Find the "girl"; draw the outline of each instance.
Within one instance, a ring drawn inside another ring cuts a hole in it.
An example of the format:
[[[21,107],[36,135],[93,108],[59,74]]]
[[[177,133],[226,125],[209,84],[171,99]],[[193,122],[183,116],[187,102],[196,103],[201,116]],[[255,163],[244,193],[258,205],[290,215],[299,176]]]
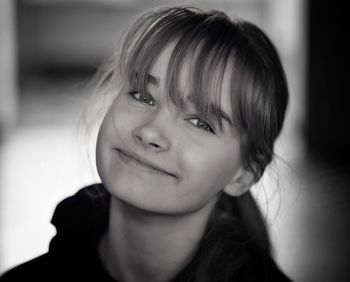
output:
[[[289,281],[272,259],[270,242],[262,216],[249,191],[250,187],[258,181],[273,158],[273,145],[282,128],[288,97],[286,78],[277,53],[273,45],[263,32],[253,24],[239,20],[230,20],[224,13],[215,11],[207,12],[187,7],[158,8],[141,16],[131,28],[125,39],[119,60],[112,62],[102,76],[99,86],[100,90],[117,94],[99,129],[96,151],[97,167],[102,183],[87,187],[60,203],[56,209],[52,222],[57,227],[57,234],[50,243],[49,252],[8,272],[1,281],[16,281],[32,278],[36,281],[233,281]]]

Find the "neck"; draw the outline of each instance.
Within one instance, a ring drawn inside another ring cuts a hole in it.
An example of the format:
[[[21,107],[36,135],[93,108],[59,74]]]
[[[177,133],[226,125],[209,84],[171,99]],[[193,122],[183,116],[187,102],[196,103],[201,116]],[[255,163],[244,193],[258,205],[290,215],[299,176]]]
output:
[[[168,281],[172,278],[190,261],[203,234],[213,204],[208,205],[202,209],[190,214],[182,215],[160,215],[139,210],[124,203],[113,197],[112,196],[110,210],[109,227],[105,235],[101,241],[99,250],[102,261],[110,275],[120,281],[130,282],[145,281]]]

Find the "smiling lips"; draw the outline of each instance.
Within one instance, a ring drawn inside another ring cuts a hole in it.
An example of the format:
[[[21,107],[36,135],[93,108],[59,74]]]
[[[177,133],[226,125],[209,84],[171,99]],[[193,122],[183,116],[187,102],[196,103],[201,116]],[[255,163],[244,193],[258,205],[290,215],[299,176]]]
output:
[[[123,161],[129,164],[131,162],[137,165],[147,169],[150,170],[173,177],[178,178],[178,176],[177,175],[162,168],[156,165],[145,160],[138,156],[128,152],[123,151],[119,149],[116,149]]]

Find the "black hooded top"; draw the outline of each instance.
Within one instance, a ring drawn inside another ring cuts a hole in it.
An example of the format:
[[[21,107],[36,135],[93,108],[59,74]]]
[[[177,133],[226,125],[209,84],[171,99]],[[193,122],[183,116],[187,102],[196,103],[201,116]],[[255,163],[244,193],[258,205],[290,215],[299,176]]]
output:
[[[97,250],[98,244],[108,225],[108,220],[110,195],[102,184],[96,184],[84,188],[80,190],[74,195],[65,199],[59,203],[55,210],[51,223],[56,227],[57,233],[51,241],[48,252],[40,256],[22,264],[4,273],[0,278],[0,282],[15,281],[81,281],[116,282],[106,271],[99,257]],[[244,275],[240,275],[241,279],[233,281],[290,281],[278,268],[272,259],[266,258],[261,263],[261,260],[253,261],[244,267]],[[262,271],[266,279],[262,279]]]

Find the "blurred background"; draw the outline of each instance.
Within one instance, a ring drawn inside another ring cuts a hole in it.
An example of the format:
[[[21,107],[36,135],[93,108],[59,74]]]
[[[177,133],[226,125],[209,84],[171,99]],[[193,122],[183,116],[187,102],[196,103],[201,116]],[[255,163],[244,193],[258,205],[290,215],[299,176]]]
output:
[[[346,1],[300,0],[215,0],[194,1],[108,0],[0,0],[0,245],[0,273],[13,266],[46,252],[50,240],[56,231],[49,223],[55,207],[60,200],[74,193],[83,186],[99,180],[94,167],[93,137],[85,141],[87,135],[79,125],[83,124],[82,112],[89,107],[91,116],[97,116],[99,111],[91,101],[93,87],[89,83],[101,63],[113,52],[121,34],[141,11],[160,4],[193,4],[205,9],[218,9],[226,11],[229,15],[243,17],[257,24],[268,34],[279,50],[288,77],[291,98],[284,130],[275,146],[279,158],[269,174],[253,190],[268,218],[276,253],[276,260],[287,275],[296,281],[350,281],[349,267],[350,251],[349,242],[350,192],[349,159],[350,155],[349,112],[348,73],[350,48],[345,37],[346,21]],[[278,176],[278,187],[276,188],[276,171]]]

